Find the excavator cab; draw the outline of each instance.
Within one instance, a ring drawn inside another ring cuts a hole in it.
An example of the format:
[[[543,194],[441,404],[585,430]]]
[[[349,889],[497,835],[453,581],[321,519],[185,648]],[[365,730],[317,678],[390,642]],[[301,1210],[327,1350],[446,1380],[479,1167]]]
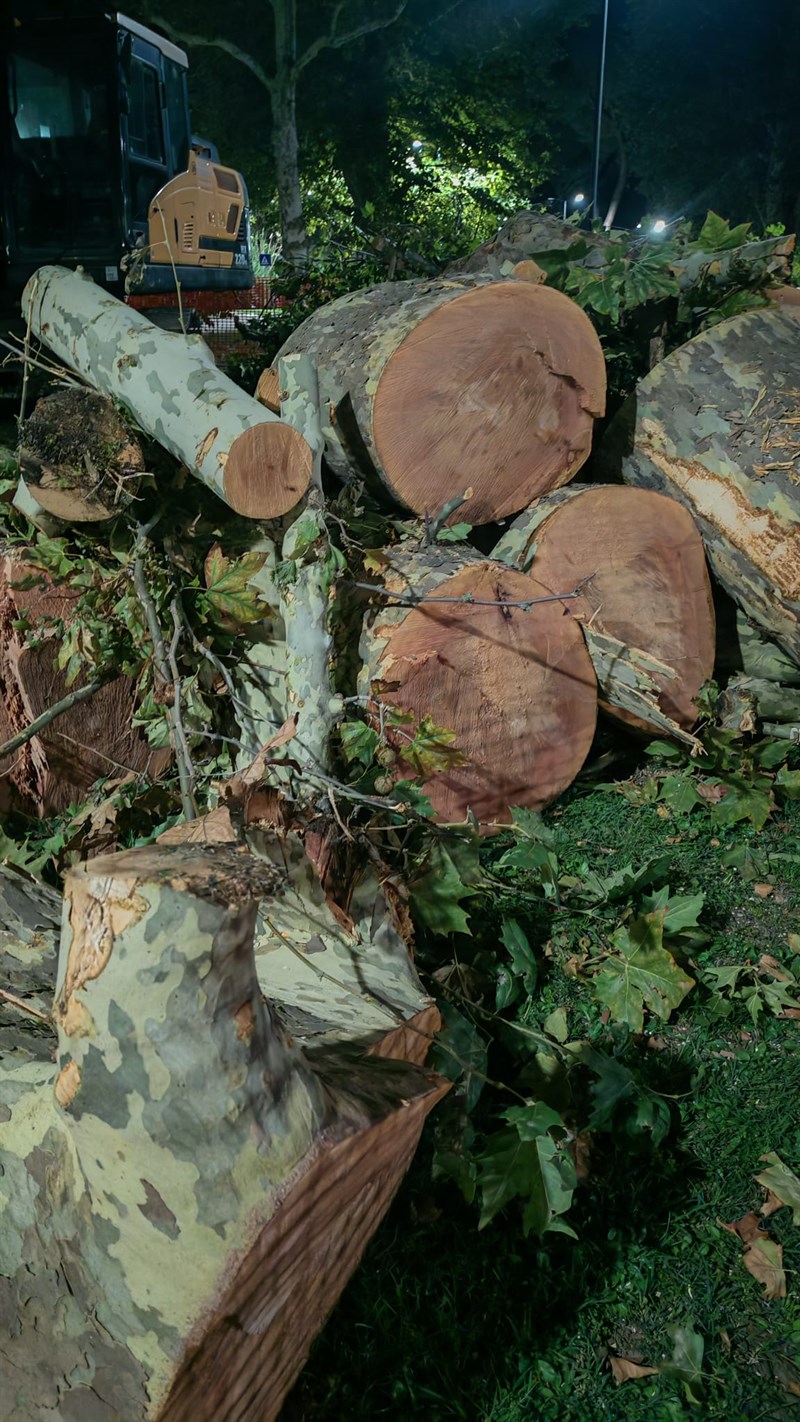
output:
[[[18,14],[5,17],[0,36],[0,81],[5,98],[0,113],[0,293],[16,306],[24,283],[40,264],[80,265],[115,295],[160,293],[162,302],[172,291],[238,292],[252,286],[247,192],[240,174],[217,163],[212,146],[193,142],[190,127],[186,53],[160,35],[119,14],[70,15],[68,6],[11,0]]]

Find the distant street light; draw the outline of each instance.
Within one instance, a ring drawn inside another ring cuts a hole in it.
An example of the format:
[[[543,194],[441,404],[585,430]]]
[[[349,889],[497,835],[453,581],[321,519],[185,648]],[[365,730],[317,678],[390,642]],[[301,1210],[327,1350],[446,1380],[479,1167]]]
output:
[[[604,0],[604,7],[596,108],[593,177],[591,216],[593,220],[599,218],[599,182],[602,118],[607,47],[607,41],[609,10],[609,0]]]
[[[572,198],[572,206],[578,210],[585,201],[585,193],[579,192]],[[566,221],[568,214],[569,203],[567,199],[564,199],[563,204],[563,219]]]
[[[423,147],[423,142],[420,140],[412,140],[411,147],[414,152],[419,152]]]
[[[652,227],[652,232],[656,234],[661,234],[666,230],[667,224],[666,220],[660,218],[655,220]]]

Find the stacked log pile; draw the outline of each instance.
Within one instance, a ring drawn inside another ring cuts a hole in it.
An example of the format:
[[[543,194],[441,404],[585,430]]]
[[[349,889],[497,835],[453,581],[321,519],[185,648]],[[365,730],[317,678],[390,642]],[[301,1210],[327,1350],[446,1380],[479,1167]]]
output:
[[[698,694],[715,665],[714,611],[706,560],[741,607],[740,664],[746,691],[799,664],[797,434],[800,412],[800,322],[785,305],[735,318],[691,342],[654,371],[607,434],[595,466],[609,482],[577,485],[606,396],[602,348],[583,310],[541,281],[530,242],[507,279],[490,266],[437,281],[390,283],[331,302],[299,328],[251,400],[220,376],[200,342],[160,332],[73,273],[45,267],[25,289],[30,329],[253,526],[266,616],[253,631],[253,657],[232,676],[242,740],[260,754],[225,785],[213,815],[172,830],[160,845],[92,860],[69,873],[56,980],[53,905],[0,875],[0,895],[19,904],[0,961],[14,1036],[0,1072],[0,1159],[11,1188],[0,1238],[0,1299],[13,1339],[0,1370],[11,1422],[57,1409],[66,1418],[271,1420],[407,1166],[424,1118],[445,1088],[423,1068],[437,1016],[414,971],[401,889],[380,862],[358,867],[336,797],[335,733],[349,692],[390,752],[386,779],[420,779],[439,822],[472,820],[487,834],[508,820],[513,806],[543,807],[572,783],[590,750],[599,706],[632,730],[692,740]],[[91,758],[69,777],[55,758],[67,736],[135,770],[158,770],[123,726],[133,692],[121,679],[94,692],[90,733],[60,720],[26,744],[25,775],[12,781],[39,813],[80,794],[97,770]],[[24,624],[61,598],[60,622],[69,623],[69,588],[27,587],[20,555],[6,552],[2,740],[59,693],[48,638],[31,648]],[[99,485],[48,475],[42,460],[25,463],[17,503],[42,529],[69,525],[71,496],[112,519]],[[365,489],[388,512],[386,542],[346,563],[332,539]],[[410,746],[426,724],[447,732],[453,753],[434,769],[417,767]],[[47,1003],[51,981],[53,1006],[27,1051],[19,1014]],[[348,648],[335,642],[330,609],[347,609],[336,636],[353,623],[353,604],[365,614]],[[44,1296],[64,1317],[57,1350],[41,1328]],[[337,664],[349,656],[361,669],[344,689]],[[488,525],[473,547],[457,524]],[[336,478],[346,494],[328,518]]]

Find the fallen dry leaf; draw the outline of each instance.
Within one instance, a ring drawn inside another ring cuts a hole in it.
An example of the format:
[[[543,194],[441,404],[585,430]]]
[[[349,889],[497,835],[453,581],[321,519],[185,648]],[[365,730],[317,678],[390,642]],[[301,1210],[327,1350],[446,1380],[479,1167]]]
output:
[[[761,1208],[761,1213],[763,1217],[767,1217],[773,1213],[778,1209],[782,1208],[784,1203],[774,1192],[770,1190]]]
[[[786,1296],[786,1278],[782,1264],[782,1247],[766,1235],[745,1249],[742,1259],[745,1267],[764,1287],[764,1298],[769,1299],[780,1299]]]
[[[717,803],[725,797],[729,789],[728,785],[698,782],[695,787],[698,795],[709,803]]]
[[[762,1229],[759,1216],[753,1212],[749,1212],[739,1220],[731,1223],[719,1222],[721,1227],[736,1235],[745,1246],[742,1256],[743,1265],[764,1287],[766,1300],[786,1297],[786,1279],[782,1263],[782,1248]]]
[[[637,1379],[654,1375],[658,1373],[658,1368],[644,1366],[621,1357],[611,1356],[609,1360],[612,1375],[616,1384],[620,1384],[629,1380]]]
[[[716,838],[711,838],[708,843],[713,847],[720,847],[721,841]]]
[[[759,971],[769,973],[775,980],[785,982],[795,982],[794,976],[783,971],[781,965],[773,955],[763,954],[759,960],[757,966]]]
[[[789,1019],[800,1020],[800,1007],[787,1007],[779,1014],[779,1017]]]
[[[774,886],[768,883],[755,883],[753,886],[753,893],[760,898],[766,898],[771,896],[774,892]]]

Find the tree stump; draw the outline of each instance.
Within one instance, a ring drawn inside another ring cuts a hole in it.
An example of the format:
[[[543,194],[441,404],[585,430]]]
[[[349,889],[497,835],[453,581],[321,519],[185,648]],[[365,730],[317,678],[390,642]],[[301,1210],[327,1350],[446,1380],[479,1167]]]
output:
[[[365,1054],[376,1033],[351,1031],[348,1040],[301,1051],[261,993],[252,952],[258,903],[278,904],[287,873],[233,845],[172,845],[134,850],[92,861],[69,872],[54,1010],[57,1061],[4,1058],[0,1069],[0,1159],[5,1190],[0,1198],[0,1302],[9,1332],[0,1363],[4,1422],[29,1422],[46,1414],[73,1422],[273,1422],[311,1344],[379,1221],[412,1156],[425,1116],[447,1086],[413,1066]]]
[[[796,316],[785,310],[763,308],[728,319],[686,343],[648,374],[613,422],[597,456],[600,474],[669,495],[687,507],[700,529],[713,573],[742,610],[796,661],[800,662],[800,463],[797,438],[800,409],[800,335]]]
[[[480,525],[518,511],[538,495],[573,478],[589,454],[594,419],[604,412],[606,382],[603,352],[587,314],[562,293],[524,281],[497,281],[477,276],[449,280],[392,282],[347,295],[313,313],[291,336],[282,351],[310,353],[318,368],[327,463],[340,478],[360,474],[380,481],[400,504],[420,515],[433,515],[457,495],[473,489],[465,516]]]
[[[602,707],[627,724],[651,731],[689,730],[697,719],[696,696],[713,671],[715,652],[715,613],[702,540],[690,514],[673,500],[647,490],[615,486],[572,486],[543,497],[513,523],[493,550],[493,556],[527,572],[551,591],[584,584],[582,594],[571,610],[583,625],[600,686]]]
[[[44,512],[68,524],[108,520],[125,507],[136,493],[145,465],[141,444],[132,429],[122,421],[112,401],[84,387],[65,387],[39,400],[22,430],[18,456],[21,474],[29,495]]]
[[[358,689],[370,699],[376,726],[382,705],[413,713],[413,724],[386,734],[400,757],[400,775],[414,773],[403,753],[413,729],[429,716],[435,725],[456,734],[452,745],[465,757],[462,763],[428,775],[423,787],[441,821],[462,821],[469,811],[486,825],[509,821],[511,806],[543,807],[571,784],[589,751],[595,728],[597,702],[596,681],[578,624],[559,601],[545,601],[528,609],[508,604],[549,596],[551,591],[527,576],[466,549],[446,554],[441,547],[394,555],[385,579],[386,592],[411,599],[411,605],[383,604],[367,615],[361,643],[363,670]]]

